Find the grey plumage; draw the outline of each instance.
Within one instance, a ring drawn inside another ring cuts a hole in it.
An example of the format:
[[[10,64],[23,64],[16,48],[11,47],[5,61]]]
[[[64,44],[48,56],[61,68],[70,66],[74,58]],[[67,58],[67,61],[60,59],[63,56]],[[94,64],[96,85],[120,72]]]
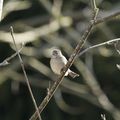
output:
[[[64,57],[59,49],[54,49],[52,52],[51,61],[50,59],[50,64],[52,71],[56,74],[60,75],[62,68],[66,65],[67,61],[68,60]],[[69,69],[68,70],[65,75],[66,76],[70,75],[70,76],[74,78],[80,76],[78,74],[74,72]]]

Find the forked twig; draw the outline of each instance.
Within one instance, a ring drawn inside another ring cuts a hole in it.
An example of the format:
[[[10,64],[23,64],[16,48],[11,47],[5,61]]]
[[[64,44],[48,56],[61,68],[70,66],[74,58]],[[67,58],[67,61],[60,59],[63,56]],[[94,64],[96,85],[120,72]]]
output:
[[[22,68],[22,70],[24,74],[25,78],[28,88],[29,91],[33,102],[36,110],[37,112],[37,113],[39,120],[42,120],[38,109],[37,104],[33,95],[32,90],[30,86],[29,82],[25,69],[23,61],[18,51],[18,50],[15,40],[14,33],[12,25],[10,28],[11,32],[11,34],[13,41],[17,54],[19,58],[20,63]]]

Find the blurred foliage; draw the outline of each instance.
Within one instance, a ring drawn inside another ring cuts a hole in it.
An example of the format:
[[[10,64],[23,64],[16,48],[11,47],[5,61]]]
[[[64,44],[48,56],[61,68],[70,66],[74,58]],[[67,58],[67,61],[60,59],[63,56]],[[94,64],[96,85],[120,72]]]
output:
[[[26,44],[21,53],[23,59],[27,74],[31,84],[34,95],[38,104],[39,105],[45,96],[47,92],[46,88],[49,86],[49,81],[55,80],[56,77],[50,68],[49,61],[50,60],[51,48],[55,46],[61,49],[64,54],[68,58],[77,44],[88,25],[88,23],[91,18],[92,12],[89,0],[53,0],[55,1],[49,0],[5,0],[3,10],[3,19],[0,25],[0,63],[6,58],[14,53],[14,46],[12,43],[12,39],[10,35],[10,26],[13,26],[15,33],[16,42],[19,46],[20,43],[25,42]],[[84,67],[88,69],[98,82],[101,88],[109,98],[112,104],[119,108],[120,108],[120,86],[120,72],[115,65],[120,63],[120,57],[115,48],[113,44],[111,44],[91,50],[78,58],[77,59],[71,69],[73,69],[80,74],[80,77],[73,80],[69,77],[66,77],[62,84],[60,88],[60,92],[56,92],[56,93],[48,105],[42,113],[42,119],[45,120],[53,119],[54,120],[99,120],[102,118],[100,116],[102,113],[106,115],[107,120],[113,120],[113,116],[107,111],[102,108],[98,102],[96,97],[92,93],[90,89],[84,81],[84,73],[83,64],[84,62]],[[29,119],[35,110],[29,93],[26,85],[24,76],[20,66],[19,60],[16,56],[15,58],[11,60],[9,65],[0,68],[0,120],[24,120]],[[120,36],[120,21],[119,17],[115,19],[96,25],[86,44],[84,48],[89,46],[103,42]],[[116,12],[120,10],[120,0],[96,0],[98,7],[100,11],[98,18],[102,18]]]

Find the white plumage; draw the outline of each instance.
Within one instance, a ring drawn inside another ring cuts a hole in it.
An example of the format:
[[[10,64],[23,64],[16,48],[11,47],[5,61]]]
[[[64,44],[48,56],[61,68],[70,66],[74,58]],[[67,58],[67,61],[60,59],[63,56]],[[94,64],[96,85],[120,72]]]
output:
[[[54,49],[52,52],[52,56],[50,61],[50,65],[53,72],[56,74],[60,75],[62,68],[66,65],[67,61],[68,60],[64,57],[59,49]],[[74,78],[75,77],[79,76],[79,75],[69,69],[68,70],[65,75],[66,77],[69,73],[70,76]]]

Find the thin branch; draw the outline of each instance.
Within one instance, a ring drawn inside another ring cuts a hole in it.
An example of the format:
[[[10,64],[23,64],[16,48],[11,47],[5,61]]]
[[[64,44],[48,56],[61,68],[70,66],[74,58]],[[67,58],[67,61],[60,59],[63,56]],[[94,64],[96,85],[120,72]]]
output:
[[[116,66],[118,69],[119,71],[120,69],[120,65],[118,64],[116,64]]]
[[[71,106],[66,103],[63,97],[60,89],[58,89],[54,95],[54,98],[57,105],[61,110],[69,114],[76,115],[77,115],[83,112],[85,109],[84,110],[80,110],[80,106],[78,107]]]
[[[67,63],[63,69],[62,73],[61,74],[58,79],[58,80],[55,81],[55,82],[49,91],[49,95],[48,93],[47,95],[42,102],[39,107],[39,112],[41,113],[48,103],[52,97],[59,86],[63,80],[64,76],[66,72],[70,67],[73,63],[77,55],[85,43],[87,39],[91,32],[95,22],[95,19],[97,15],[96,12],[97,14],[97,10],[94,14],[95,14],[93,19],[91,21],[87,29],[83,35],[81,40],[79,42],[75,49],[71,55]],[[36,120],[38,116],[36,111],[29,120]]]
[[[95,0],[91,0],[91,3],[92,9],[96,11],[96,9],[98,9],[96,5],[96,1]]]
[[[63,1],[64,0],[54,0],[52,8],[52,12],[51,10],[52,14],[52,16],[53,14],[55,18],[56,16],[56,18],[61,16],[61,12]]]
[[[118,17],[119,15],[120,17],[120,11],[118,12],[117,12],[113,14],[103,18],[101,18],[96,21],[95,20],[95,25],[98,24],[109,21],[112,19],[114,19]]]
[[[0,0],[0,22],[2,18],[2,14],[3,4],[3,0]]]
[[[117,41],[114,45],[115,48],[119,55],[120,55],[120,42]]]
[[[117,41],[114,45],[115,48],[119,55],[120,55],[120,43]],[[118,64],[116,64],[116,66],[118,69],[119,71],[120,69],[120,65]]]
[[[4,60],[2,60],[4,61],[0,63],[0,67],[8,65],[10,60],[14,58],[18,53],[17,52],[13,54],[9,57]],[[17,51],[20,53],[23,47],[23,44],[22,47]]]
[[[108,44],[113,43],[119,41],[120,41],[120,38],[116,38],[116,39],[109,40],[109,41],[98,44],[91,46],[87,48],[78,54],[78,56],[80,56],[87,52],[88,52],[88,51],[101,46],[106,45],[110,45]]]
[[[97,16],[97,15],[99,11],[98,7],[97,9],[96,1],[95,0],[91,0],[91,4],[93,11],[93,17],[95,21]]]
[[[45,7],[49,14],[50,13],[51,14],[55,17],[55,16],[52,12],[52,3],[51,5],[50,1],[46,0],[39,0],[40,3]]]
[[[101,116],[102,120],[106,120],[106,118],[105,114],[101,114]]]
[[[15,40],[14,33],[12,25],[10,28],[11,32],[11,37],[12,35],[13,42],[15,46],[16,51],[19,58],[20,63],[24,74],[27,85],[31,96],[32,100],[34,104],[35,108],[36,109],[39,120],[42,120],[38,109],[37,104],[33,95],[32,90],[30,86],[29,82],[25,69],[23,61],[18,51],[18,50]]]

